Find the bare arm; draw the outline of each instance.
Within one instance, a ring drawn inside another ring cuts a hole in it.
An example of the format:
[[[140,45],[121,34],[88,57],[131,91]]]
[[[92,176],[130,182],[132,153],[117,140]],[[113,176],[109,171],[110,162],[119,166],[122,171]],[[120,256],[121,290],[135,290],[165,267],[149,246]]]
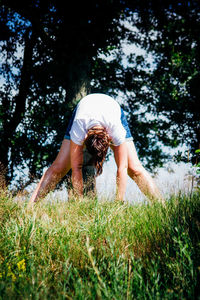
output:
[[[124,143],[118,146],[116,146],[112,147],[114,152],[114,155],[117,166],[117,199],[123,201],[124,199],[126,189],[127,179],[127,167],[128,163],[127,154],[127,146],[125,141]]]
[[[83,194],[83,182],[82,173],[83,155],[83,146],[82,146],[75,144],[71,139],[70,144],[71,142],[70,153],[71,159],[72,177],[72,183],[74,190],[75,195],[80,196],[84,195]]]

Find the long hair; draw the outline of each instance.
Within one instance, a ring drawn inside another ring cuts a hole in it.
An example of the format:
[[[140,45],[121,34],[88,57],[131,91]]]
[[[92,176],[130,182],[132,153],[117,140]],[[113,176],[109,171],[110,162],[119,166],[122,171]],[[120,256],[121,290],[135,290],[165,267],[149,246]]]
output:
[[[107,151],[111,140],[108,134],[104,128],[90,128],[88,132],[87,136],[84,142],[88,151],[92,156],[93,158],[93,162],[96,169],[96,172],[97,176],[101,174],[102,173],[103,163],[106,157]]]

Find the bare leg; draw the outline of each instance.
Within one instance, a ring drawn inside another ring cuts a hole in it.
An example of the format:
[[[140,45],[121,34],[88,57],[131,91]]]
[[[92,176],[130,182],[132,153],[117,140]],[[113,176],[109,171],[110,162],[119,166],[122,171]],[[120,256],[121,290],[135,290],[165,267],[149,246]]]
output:
[[[66,175],[69,170],[71,169],[70,158],[70,140],[64,139],[61,146],[60,150],[54,162],[53,163],[44,174],[40,180],[40,181],[29,202],[31,203],[35,202],[46,195],[49,191],[54,189],[56,185],[61,179],[62,177]]]
[[[147,198],[152,201],[157,201],[164,202],[164,201],[159,190],[156,185],[153,179],[150,175],[144,168],[138,158],[136,150],[133,142],[128,140],[127,144],[128,154],[128,174],[136,183],[140,189]]]

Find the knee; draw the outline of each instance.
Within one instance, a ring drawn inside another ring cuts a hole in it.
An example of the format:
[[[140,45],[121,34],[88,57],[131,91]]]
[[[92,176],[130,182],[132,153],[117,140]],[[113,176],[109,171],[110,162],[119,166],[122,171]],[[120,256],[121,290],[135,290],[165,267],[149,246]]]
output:
[[[145,171],[144,167],[140,164],[132,166],[130,166],[128,168],[128,175],[132,178],[141,176]]]
[[[64,175],[65,171],[65,167],[63,165],[59,164],[55,164],[53,163],[49,168],[47,171],[51,176],[55,177],[60,176],[64,176],[65,174]]]

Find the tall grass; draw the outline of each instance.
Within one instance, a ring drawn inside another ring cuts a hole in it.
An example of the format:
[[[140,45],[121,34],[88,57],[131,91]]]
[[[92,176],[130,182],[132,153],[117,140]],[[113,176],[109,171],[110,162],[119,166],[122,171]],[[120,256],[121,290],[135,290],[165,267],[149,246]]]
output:
[[[52,203],[44,201],[35,205],[33,210],[27,209],[27,203],[16,201],[8,194],[2,192],[0,198],[0,299],[196,299],[200,298],[198,288],[200,276],[200,199],[198,194],[194,194],[189,198],[183,195],[169,200],[165,208],[158,204],[148,205],[143,203],[137,206],[106,201],[99,203],[95,197],[84,198],[81,202],[77,201],[63,202],[56,201]]]

